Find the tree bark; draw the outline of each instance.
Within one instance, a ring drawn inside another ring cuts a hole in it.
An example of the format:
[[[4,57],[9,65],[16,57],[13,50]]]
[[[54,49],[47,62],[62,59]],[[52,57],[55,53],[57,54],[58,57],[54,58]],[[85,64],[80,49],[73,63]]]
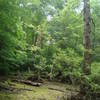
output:
[[[23,80],[13,79],[15,80],[11,80],[17,82],[22,83],[33,86],[37,86],[37,87],[41,86],[41,83],[33,82],[32,82],[28,80]]]
[[[84,0],[84,37],[83,41],[84,47],[84,54],[83,67],[83,72],[86,76],[87,75],[91,74],[91,42],[90,38],[91,28],[91,23],[90,10],[90,0]]]
[[[40,33],[38,37],[37,36],[37,40],[36,45],[39,47],[41,47],[42,35],[43,35],[40,27],[38,29]]]

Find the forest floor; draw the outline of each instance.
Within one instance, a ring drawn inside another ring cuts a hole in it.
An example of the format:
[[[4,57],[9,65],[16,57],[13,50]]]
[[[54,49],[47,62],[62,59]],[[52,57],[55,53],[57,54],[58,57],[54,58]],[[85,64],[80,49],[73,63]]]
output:
[[[30,89],[33,91],[23,90],[19,91],[15,90],[13,92],[7,91],[1,91],[0,94],[0,100],[68,100],[63,98],[66,98],[74,94],[74,95],[78,93],[79,92],[75,92],[77,91],[75,90],[79,88],[75,86],[76,87],[69,85],[57,82],[51,82],[45,81],[40,87],[25,85],[26,84],[17,83],[13,82],[12,84],[14,84],[14,88],[15,86],[18,90],[18,88],[21,89],[19,88],[23,89],[22,88],[26,89]],[[73,91],[73,92],[71,91],[72,89]]]

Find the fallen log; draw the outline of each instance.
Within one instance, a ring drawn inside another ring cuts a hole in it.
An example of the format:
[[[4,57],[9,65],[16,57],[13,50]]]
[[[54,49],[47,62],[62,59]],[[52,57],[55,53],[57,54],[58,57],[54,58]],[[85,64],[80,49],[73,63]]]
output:
[[[8,91],[12,91],[16,90],[21,91],[21,90],[28,91],[32,91],[36,92],[32,89],[26,88],[18,88],[10,86],[5,85],[2,83],[0,83],[0,91],[5,91],[3,90]]]
[[[31,76],[27,78],[28,81],[40,83],[44,83],[44,81],[41,77],[39,80],[37,76]]]
[[[76,92],[80,92],[80,90],[76,89],[66,88],[66,90]]]
[[[48,87],[48,89],[57,91],[62,92],[67,92],[56,88]]]
[[[77,90],[66,88],[66,90],[65,89],[65,91],[60,89],[49,87],[48,88],[48,89],[53,90],[54,90],[62,92],[66,92],[67,89],[69,91],[77,92],[81,92],[78,90]]]
[[[21,90],[28,91],[33,91],[36,92],[32,89],[26,88],[15,88],[14,86],[14,89],[21,91]]]
[[[41,86],[41,83],[34,82],[26,80],[20,80],[16,79],[12,81],[22,83],[33,86],[37,86],[37,87]]]

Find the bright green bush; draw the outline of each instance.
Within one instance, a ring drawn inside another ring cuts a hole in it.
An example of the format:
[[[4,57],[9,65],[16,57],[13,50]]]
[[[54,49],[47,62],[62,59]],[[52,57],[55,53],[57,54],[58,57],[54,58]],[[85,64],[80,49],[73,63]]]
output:
[[[99,84],[100,86],[100,63],[96,62],[94,62],[93,64],[92,62],[91,70],[92,72],[91,77],[92,81],[96,84]]]

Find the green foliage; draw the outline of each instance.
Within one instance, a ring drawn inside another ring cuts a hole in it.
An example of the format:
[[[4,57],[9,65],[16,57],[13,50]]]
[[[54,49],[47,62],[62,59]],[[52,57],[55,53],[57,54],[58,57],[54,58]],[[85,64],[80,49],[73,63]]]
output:
[[[100,86],[100,67],[99,69],[100,63],[96,62],[94,62],[91,67],[92,72],[91,77],[92,81],[96,84],[99,84]]]
[[[27,0],[0,0],[0,74],[4,74],[8,75],[11,72],[23,71],[27,71],[29,69],[35,73],[40,73],[37,75],[42,76],[43,73],[46,77],[51,76],[56,79],[65,80],[67,80],[69,76],[71,76],[68,80],[75,79],[79,79],[80,81],[82,72],[81,70],[82,66],[82,60],[84,48],[83,43],[83,27],[84,27],[83,23],[82,8],[83,6],[81,0]],[[93,84],[96,84],[100,85],[100,67],[99,69],[100,63],[100,45],[99,47],[100,41],[100,27],[99,29],[100,23],[100,11],[99,13],[100,7],[100,3],[98,3],[98,0],[91,0],[91,25],[92,29],[91,36],[91,42],[92,47],[91,49],[92,53],[92,57],[91,59],[93,63],[91,68],[92,72],[91,76],[88,78],[86,83],[91,83],[90,80],[91,80]],[[41,37],[40,41],[40,45],[37,45],[37,40]],[[93,88],[97,86],[93,85]],[[40,36],[41,34],[42,32],[42,36]]]
[[[0,63],[0,75],[8,75],[10,73],[9,68],[10,66],[6,63],[2,63],[4,64]]]
[[[69,48],[65,51],[59,51],[59,52],[56,56],[55,54],[53,65],[54,63],[54,67],[55,77],[58,76],[59,77],[60,76],[61,80],[65,79],[66,81],[68,76],[73,76],[76,77],[77,76],[78,77],[79,76],[81,72],[80,63],[82,60],[83,59],[79,56],[77,55],[79,54],[75,53],[75,51],[73,49]],[[71,77],[70,78],[71,81]]]

